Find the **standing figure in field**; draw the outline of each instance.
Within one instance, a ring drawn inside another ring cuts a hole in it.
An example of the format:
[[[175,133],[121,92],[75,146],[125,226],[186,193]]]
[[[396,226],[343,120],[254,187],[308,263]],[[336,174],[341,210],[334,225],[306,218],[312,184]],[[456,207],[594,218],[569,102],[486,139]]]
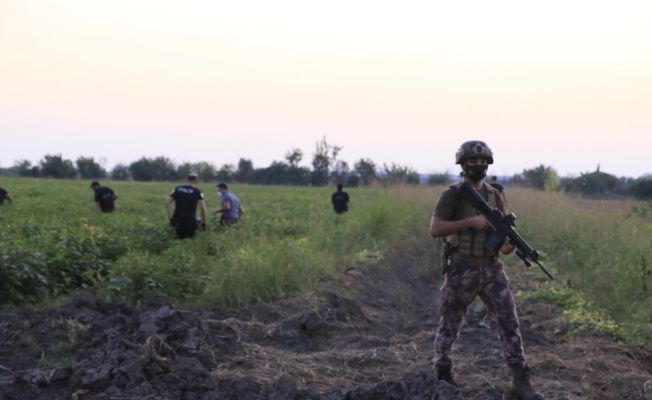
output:
[[[491,177],[490,184],[493,188],[497,190],[502,198],[504,207],[505,207],[506,209],[507,205],[506,195],[504,190],[504,186],[498,182],[498,179],[495,175]]]
[[[348,207],[349,197],[348,193],[343,191],[343,184],[337,184],[337,191],[332,194],[331,198],[331,202],[334,210],[337,214],[341,214],[348,211]]]
[[[442,193],[434,210],[430,228],[432,236],[446,238],[446,254],[449,259],[445,270],[440,302],[440,319],[437,334],[434,342],[435,354],[434,362],[438,379],[456,385],[452,372],[451,348],[456,340],[468,306],[479,296],[491,314],[496,318],[506,363],[513,371],[513,384],[512,395],[519,399],[536,400],[544,398],[531,387],[529,377],[530,371],[526,363],[523,344],[514,299],[508,279],[498,259],[499,254],[485,250],[484,243],[494,226],[468,201],[461,198],[457,191],[463,183],[457,183]],[[504,210],[502,199],[497,190],[483,181],[489,165],[493,163],[493,153],[483,141],[469,141],[462,144],[456,155],[456,164],[461,165],[464,182],[470,183],[492,206]],[[500,252],[506,255],[515,249],[507,242],[502,245]]]
[[[13,199],[9,192],[5,189],[1,187],[0,188],[0,205],[4,204],[5,199],[10,205],[13,201]]]
[[[106,213],[115,211],[115,200],[117,200],[118,196],[111,188],[101,186],[98,181],[93,181],[89,187],[94,191],[94,199],[97,209]]]
[[[203,231],[206,227],[206,208],[203,193],[196,187],[197,183],[197,175],[191,172],[187,177],[186,184],[176,187],[170,194],[165,203],[168,218],[171,226],[176,227],[176,234],[178,238],[194,237],[196,231],[199,225]],[[197,220],[196,214],[197,206],[199,206],[200,212],[200,221]],[[174,209],[171,207],[174,202]]]
[[[244,213],[244,210],[238,197],[229,191],[226,183],[219,183],[217,186],[219,196],[221,197],[221,208],[214,211],[217,213],[221,213],[220,224],[224,226],[230,226],[236,224],[240,219]]]

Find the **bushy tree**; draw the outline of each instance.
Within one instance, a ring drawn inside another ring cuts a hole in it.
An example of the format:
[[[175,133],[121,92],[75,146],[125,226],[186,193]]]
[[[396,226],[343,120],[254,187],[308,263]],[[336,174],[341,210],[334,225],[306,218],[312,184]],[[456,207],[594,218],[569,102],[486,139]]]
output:
[[[130,173],[134,180],[139,181],[172,181],[176,179],[177,172],[174,164],[168,157],[160,156],[152,159],[144,157],[130,164],[129,169]]]
[[[195,163],[187,162],[180,164],[177,168],[177,179],[185,179],[189,173],[193,172],[197,174],[200,180],[206,182],[211,182],[216,179],[217,171],[214,165],[204,161]]]
[[[638,198],[644,199],[648,199],[652,198],[652,176],[643,176],[631,182],[628,191],[630,194]]]
[[[230,164],[224,164],[216,173],[216,180],[220,182],[230,182],[234,181],[235,177],[235,174],[236,170],[234,165]]]
[[[300,149],[296,148],[295,148],[293,149],[292,149],[287,152],[285,157],[287,161],[290,166],[297,167],[299,162],[301,161],[303,157],[303,153]]]
[[[61,154],[55,154],[53,155],[45,155],[43,159],[40,162],[40,175],[43,177],[49,177],[58,179],[75,178],[77,174],[75,167],[72,161],[68,159],[64,159]]]
[[[252,178],[252,182],[262,184],[293,185],[306,185],[309,183],[310,173],[309,169],[302,167],[294,166],[278,161],[274,161],[269,167],[265,168],[256,169],[253,174]]]
[[[311,185],[320,186],[328,183],[330,168],[336,161],[339,153],[343,148],[340,146],[335,146],[328,143],[324,136],[322,139],[316,143],[315,153],[313,154],[312,167],[313,167],[310,178]]]
[[[249,159],[240,158],[238,164],[235,174],[235,180],[239,182],[251,182],[253,179],[254,169],[253,162]]]
[[[519,174],[513,176],[510,181],[513,185],[514,184],[532,187],[540,189],[544,189],[547,180],[551,170],[553,170],[552,167],[541,164],[539,166],[529,169],[525,169]]]
[[[611,194],[618,192],[620,180],[616,176],[596,170],[596,171],[589,173],[585,173],[576,178],[564,181],[564,188],[566,191],[575,192],[590,196],[597,196]]]
[[[115,165],[113,169],[111,171],[111,179],[115,180],[119,180],[123,181],[128,180],[130,176],[129,172],[129,168],[127,165],[119,163],[119,164]]]
[[[368,185],[372,183],[376,178],[376,165],[371,159],[363,158],[354,164],[354,171],[358,174],[363,185]]]
[[[349,167],[347,162],[342,160],[337,160],[334,165],[330,174],[331,175],[331,179],[334,183],[338,183],[345,184],[347,180],[349,173]]]
[[[560,187],[560,180],[558,175],[555,169],[551,168],[548,171],[548,174],[544,185],[544,189],[546,192],[553,193],[559,191]]]
[[[76,166],[81,178],[86,179],[102,179],[107,176],[107,172],[99,163],[95,161],[93,157],[86,157],[80,156],[75,162]]]
[[[401,183],[406,184],[420,184],[420,179],[419,174],[413,169],[409,167],[392,163],[390,166],[383,164],[383,182],[389,184],[397,184]]]
[[[139,181],[150,181],[154,180],[154,175],[152,163],[149,158],[143,157],[136,161],[132,162],[129,166],[129,171],[134,180]]]
[[[184,163],[179,164],[176,169],[176,177],[178,180],[182,180],[186,178],[188,174],[192,172],[196,172],[194,167],[195,163],[186,162],[182,162]]]
[[[289,166],[286,172],[286,184],[300,186],[304,186],[309,185],[310,181],[310,171],[308,168],[296,166]]]
[[[41,174],[38,166],[33,166],[30,161],[26,160],[20,160],[15,163],[13,168],[16,172],[18,176],[23,177],[37,177]]]

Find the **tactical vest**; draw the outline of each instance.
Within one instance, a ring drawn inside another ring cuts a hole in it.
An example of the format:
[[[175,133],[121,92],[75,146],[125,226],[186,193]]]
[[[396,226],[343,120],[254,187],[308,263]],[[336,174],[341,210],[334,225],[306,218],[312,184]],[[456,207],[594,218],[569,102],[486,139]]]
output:
[[[450,245],[453,250],[453,259],[458,260],[485,260],[494,259],[498,256],[498,252],[488,252],[484,247],[485,242],[490,232],[485,230],[478,230],[474,228],[467,228],[457,233],[447,236],[446,240]],[[481,213],[470,201],[463,199],[459,195],[454,214],[454,220],[459,220],[480,215]],[[479,191],[482,196],[486,198],[487,202],[493,207],[498,207],[496,199],[497,191],[485,182],[483,182],[483,186]],[[451,186],[452,190],[459,190],[461,183]]]

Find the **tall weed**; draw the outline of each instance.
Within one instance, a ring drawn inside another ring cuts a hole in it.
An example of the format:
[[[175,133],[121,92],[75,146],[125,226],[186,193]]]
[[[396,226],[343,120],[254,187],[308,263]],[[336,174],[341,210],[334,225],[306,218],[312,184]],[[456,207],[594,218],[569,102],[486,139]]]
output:
[[[558,267],[567,286],[583,291],[587,300],[604,310],[619,326],[622,335],[632,340],[652,345],[652,269],[650,265],[652,258],[652,226],[645,217],[631,212],[638,202],[627,200],[590,200],[558,194],[552,194],[523,189],[511,189],[508,194],[514,209],[522,223],[522,231],[531,240],[534,247],[543,248]]]

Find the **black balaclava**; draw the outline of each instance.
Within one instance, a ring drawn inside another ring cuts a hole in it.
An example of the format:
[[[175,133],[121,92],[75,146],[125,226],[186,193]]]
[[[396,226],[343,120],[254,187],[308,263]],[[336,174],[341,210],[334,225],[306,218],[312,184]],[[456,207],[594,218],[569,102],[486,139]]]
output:
[[[464,165],[464,175],[474,182],[478,182],[484,179],[487,175],[488,165],[474,165],[472,166],[468,165]]]

